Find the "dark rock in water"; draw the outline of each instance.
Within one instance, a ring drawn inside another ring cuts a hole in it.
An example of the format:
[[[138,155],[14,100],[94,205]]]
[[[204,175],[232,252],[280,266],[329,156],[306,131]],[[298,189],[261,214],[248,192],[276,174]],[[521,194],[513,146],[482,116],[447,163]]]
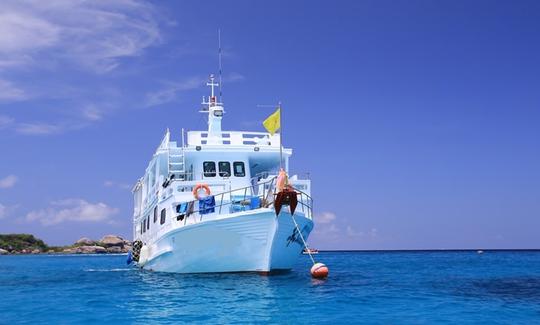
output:
[[[86,237],[83,237],[81,238],[75,242],[75,245],[84,245],[91,246],[95,245],[96,242],[95,241],[90,239]]]
[[[108,248],[114,246],[124,247],[124,240],[122,237],[115,235],[106,235],[100,240],[100,244]]]
[[[111,253],[118,254],[123,253],[123,248],[122,248],[118,246],[113,246],[108,248],[105,250],[109,253]]]

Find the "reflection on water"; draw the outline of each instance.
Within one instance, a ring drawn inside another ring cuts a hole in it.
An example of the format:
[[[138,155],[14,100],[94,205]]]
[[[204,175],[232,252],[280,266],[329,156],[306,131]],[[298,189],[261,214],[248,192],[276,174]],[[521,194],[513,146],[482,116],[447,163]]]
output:
[[[191,274],[187,275],[139,271],[135,274],[131,274],[134,281],[132,288],[132,300],[125,302],[124,308],[128,309],[138,322],[167,319],[171,320],[198,321],[212,320],[213,322],[226,323],[237,321],[242,315],[249,311],[252,321],[271,321],[272,315],[279,309],[279,302],[276,295],[276,291],[271,284],[276,278],[249,273],[231,274],[205,274],[199,275]],[[144,306],[145,313],[140,313],[141,306]]]

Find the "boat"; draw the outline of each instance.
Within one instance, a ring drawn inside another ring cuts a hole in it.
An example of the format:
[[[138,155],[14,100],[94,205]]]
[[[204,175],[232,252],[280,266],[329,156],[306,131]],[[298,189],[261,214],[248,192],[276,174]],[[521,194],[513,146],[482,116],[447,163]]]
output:
[[[306,255],[314,254],[318,254],[320,252],[316,249],[310,248],[307,247],[303,249],[302,253]]]
[[[143,269],[161,272],[191,273],[238,272],[258,272],[264,274],[291,270],[303,250],[306,241],[314,226],[310,180],[288,175],[292,149],[282,146],[281,132],[262,132],[222,131],[222,120],[225,114],[224,105],[214,92],[219,85],[212,74],[207,84],[210,88],[210,96],[203,98],[201,112],[208,116],[208,129],[204,131],[181,131],[181,143],[172,140],[168,129],[148,165],[143,176],[137,181],[132,190],[134,198],[133,229],[133,249],[129,255],[130,262]],[[281,103],[276,111],[281,119]]]

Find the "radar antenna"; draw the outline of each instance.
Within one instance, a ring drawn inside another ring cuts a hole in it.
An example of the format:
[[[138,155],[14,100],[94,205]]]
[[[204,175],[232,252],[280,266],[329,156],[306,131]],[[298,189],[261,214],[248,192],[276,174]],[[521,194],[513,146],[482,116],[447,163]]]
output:
[[[221,38],[221,32],[219,28],[218,31],[218,53],[219,73],[219,99],[222,103],[222,57]]]

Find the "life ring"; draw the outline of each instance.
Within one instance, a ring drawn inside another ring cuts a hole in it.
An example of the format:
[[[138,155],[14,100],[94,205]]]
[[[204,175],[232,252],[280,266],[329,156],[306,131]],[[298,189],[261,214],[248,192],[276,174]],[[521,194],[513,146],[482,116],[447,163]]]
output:
[[[200,199],[199,195],[199,191],[200,189],[204,189],[207,196],[209,196],[211,193],[210,189],[208,185],[203,183],[199,183],[194,187],[193,192],[194,197],[198,200]]]

